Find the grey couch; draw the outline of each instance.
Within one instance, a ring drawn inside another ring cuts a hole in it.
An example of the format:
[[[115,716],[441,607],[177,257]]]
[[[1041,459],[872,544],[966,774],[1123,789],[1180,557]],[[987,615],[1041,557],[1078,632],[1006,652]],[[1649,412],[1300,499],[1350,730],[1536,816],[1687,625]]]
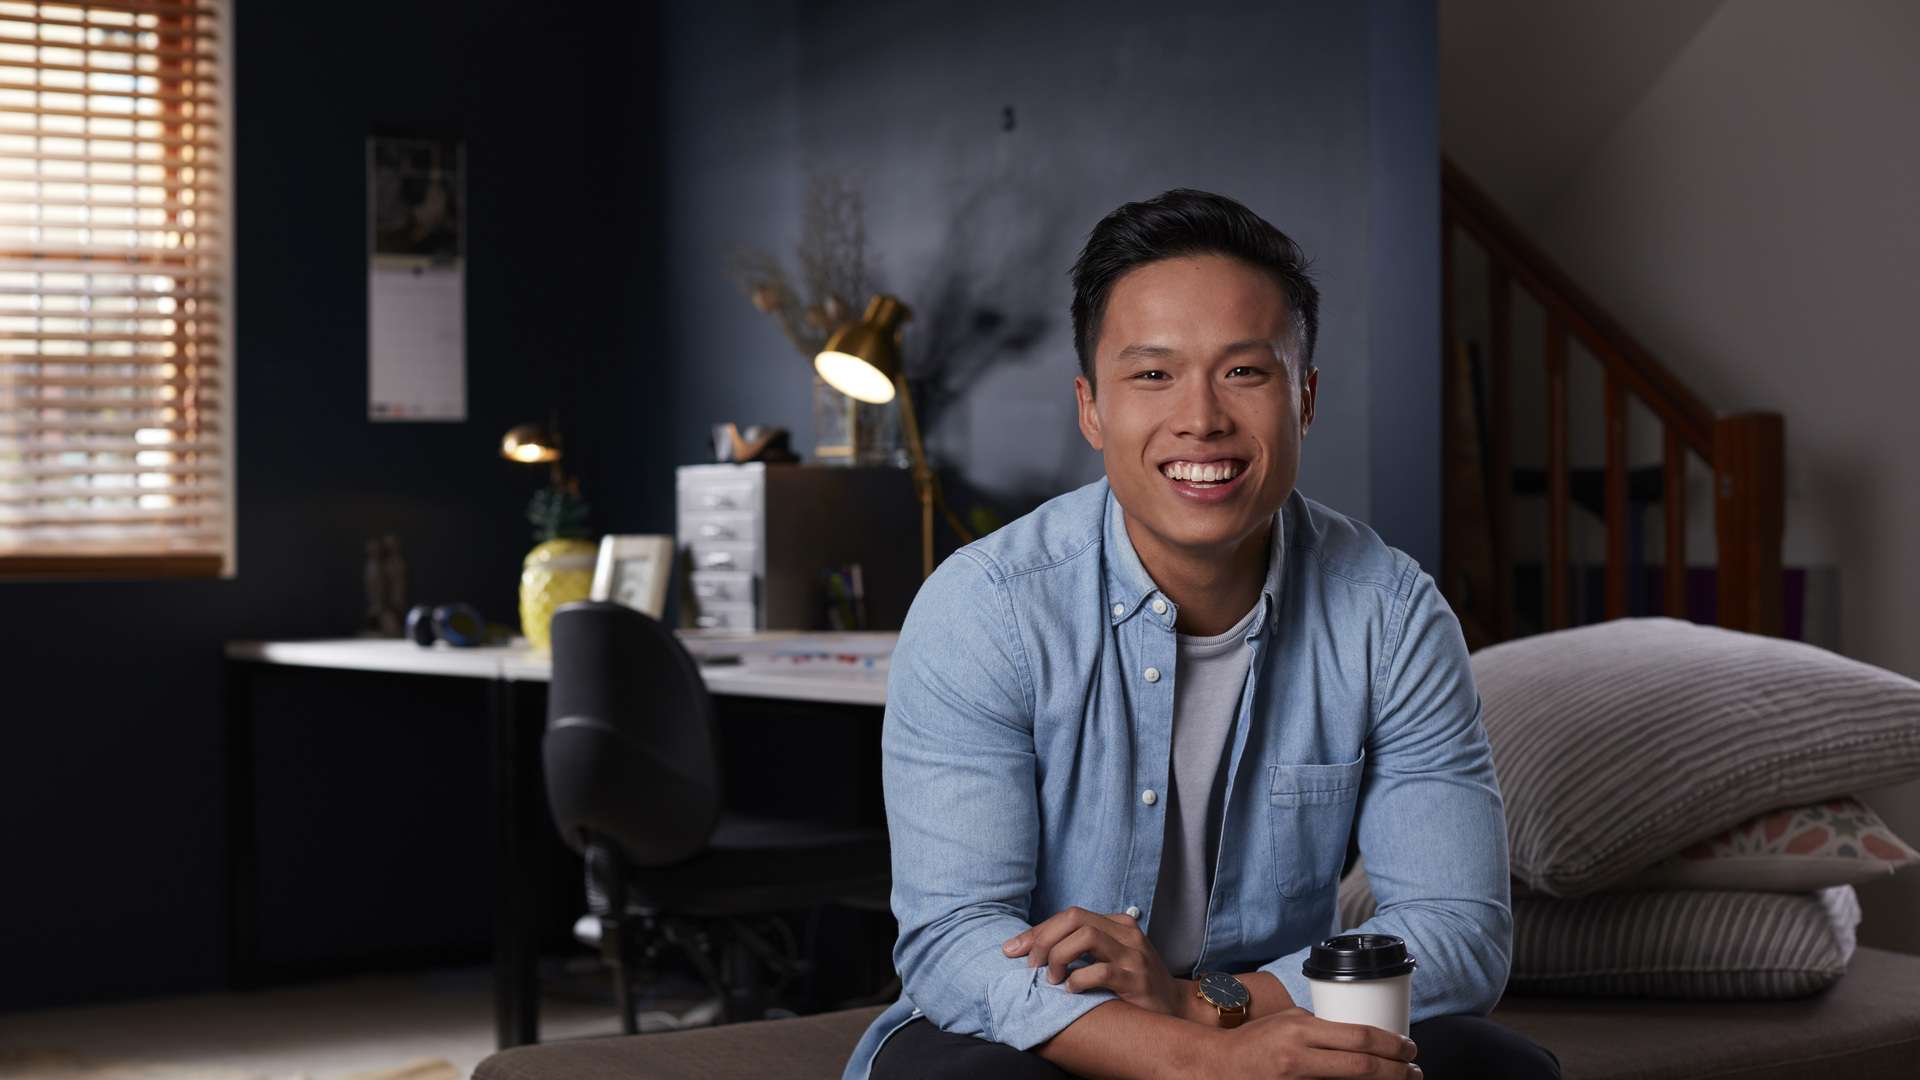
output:
[[[1508,998],[1493,1017],[1555,1051],[1567,1080],[1677,1080],[1709,1077],[1744,1080],[1801,1080],[1808,1077],[1843,1077],[1852,1080],[1905,1080],[1920,1074],[1920,957],[1865,948],[1858,950],[1848,974],[1821,996],[1789,1002],[1701,1002],[1580,998]],[[861,1009],[796,1019],[759,1022],[668,1034],[609,1038],[513,1049],[489,1057],[475,1071],[475,1080],[742,1080],[777,1077],[810,1080],[836,1079],[856,1041],[879,1009]]]

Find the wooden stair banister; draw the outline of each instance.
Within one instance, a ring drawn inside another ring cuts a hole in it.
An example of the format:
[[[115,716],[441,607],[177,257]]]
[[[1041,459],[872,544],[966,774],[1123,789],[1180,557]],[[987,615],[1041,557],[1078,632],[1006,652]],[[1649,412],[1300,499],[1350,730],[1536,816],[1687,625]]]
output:
[[[1660,591],[1666,611],[1684,615],[1686,607],[1685,455],[1692,451],[1713,469],[1718,581],[1718,623],[1729,628],[1768,634],[1781,633],[1782,603],[1781,542],[1784,530],[1784,423],[1780,414],[1765,412],[1718,416],[1569,278],[1450,160],[1442,159],[1444,356],[1453,357],[1458,347],[1452,304],[1456,227],[1488,253],[1491,318],[1488,355],[1489,472],[1499,480],[1486,499],[1495,572],[1479,623],[1496,641],[1512,635],[1511,492],[1511,286],[1524,288],[1546,312],[1547,532],[1545,580],[1547,627],[1568,626],[1572,616],[1568,590],[1568,340],[1577,337],[1600,364],[1604,375],[1606,572],[1603,594],[1606,618],[1628,615],[1632,583],[1629,579],[1628,398],[1638,399],[1663,426],[1664,529],[1667,558]]]

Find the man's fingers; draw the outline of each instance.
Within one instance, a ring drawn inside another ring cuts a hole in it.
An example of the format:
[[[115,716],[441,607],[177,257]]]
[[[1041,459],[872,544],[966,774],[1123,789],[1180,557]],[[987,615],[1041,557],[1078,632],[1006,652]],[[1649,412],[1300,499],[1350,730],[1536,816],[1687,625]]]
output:
[[[1046,955],[1039,958],[1039,963],[1047,967],[1047,978],[1050,983],[1059,984],[1066,978],[1068,967],[1082,954],[1099,947],[1096,938],[1100,936],[1097,930],[1089,925],[1077,928],[1050,947]],[[1096,960],[1110,959],[1105,956],[1095,956]]]
[[[1102,920],[1099,916],[1080,908],[1075,907],[1067,909],[1044,921],[1033,928],[1027,942],[1027,953],[1030,968],[1046,964],[1052,952],[1063,939],[1083,927]]]
[[[1102,916],[1118,932],[1114,935],[1120,940],[1136,947],[1145,941],[1145,934],[1139,930],[1136,918],[1123,913]]]
[[[1066,978],[1068,966],[1082,954],[1091,954],[1096,961],[1116,959],[1116,942],[1097,926],[1087,925],[1076,929],[1050,948],[1044,962],[1048,968],[1048,981],[1057,985]]]
[[[1332,1078],[1364,1078],[1368,1080],[1406,1080],[1422,1076],[1415,1066],[1398,1060],[1362,1053],[1310,1048],[1299,1055],[1296,1065],[1301,1075]]]
[[[1003,945],[1003,952],[1009,956],[1018,956],[1028,953],[1038,942],[1055,940],[1081,923],[1083,917],[1090,914],[1083,909],[1076,907],[1071,907],[1056,914],[1007,940]]]
[[[1092,989],[1103,988],[1120,993],[1130,988],[1120,985],[1126,973],[1115,965],[1104,962],[1097,962],[1075,970],[1069,974],[1064,987],[1071,992],[1077,993]]]
[[[1335,1050],[1353,1052],[1404,1062],[1413,1060],[1418,1048],[1410,1039],[1371,1025],[1355,1024],[1323,1020],[1316,1017],[1309,1026],[1307,1040],[1310,1045]]]
[[[1095,913],[1079,907],[1069,907],[1003,943],[1003,953],[1010,957],[1027,956],[1030,968],[1047,964],[1053,951],[1068,936],[1085,927],[1096,926],[1111,931],[1107,936],[1120,942],[1136,945],[1143,937],[1138,930],[1137,920],[1122,913],[1108,915]],[[1070,963],[1079,953],[1068,955],[1066,962]]]

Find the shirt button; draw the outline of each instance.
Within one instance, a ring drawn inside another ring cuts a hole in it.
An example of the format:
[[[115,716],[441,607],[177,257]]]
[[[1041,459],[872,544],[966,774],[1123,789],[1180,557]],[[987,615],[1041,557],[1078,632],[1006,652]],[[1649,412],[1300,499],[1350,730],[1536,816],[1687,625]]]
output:
[[[1143,793],[1141,798],[1143,803],[1149,806],[1154,805],[1157,801],[1157,793],[1151,789],[1147,789]]]
[[[1111,609],[1113,616],[1118,617],[1124,614],[1125,608],[1123,604],[1115,603]]]
[[[1141,914],[1141,908],[1129,905],[1125,910],[1125,914],[1129,917],[1137,920]]]
[[[1150,683],[1156,683],[1160,678],[1160,673],[1156,667],[1149,667],[1144,670],[1143,675],[1144,679]]]
[[[1166,602],[1162,599],[1156,598],[1152,603],[1151,607],[1154,613],[1160,615],[1164,615],[1168,609]]]

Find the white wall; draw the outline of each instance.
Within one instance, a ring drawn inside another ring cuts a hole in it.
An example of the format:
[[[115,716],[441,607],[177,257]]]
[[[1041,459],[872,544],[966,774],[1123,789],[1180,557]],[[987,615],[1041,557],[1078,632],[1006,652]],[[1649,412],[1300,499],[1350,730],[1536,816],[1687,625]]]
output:
[[[1785,414],[1788,462],[1787,563],[1837,566],[1840,652],[1920,678],[1920,480],[1920,344],[1920,125],[1920,5],[1904,0],[1853,0],[1816,6],[1789,0],[1742,0],[1722,5],[1533,224],[1536,237],[1573,276],[1705,400],[1721,411],[1760,407]],[[1862,941],[1920,951],[1920,870],[1862,891],[1867,910]],[[1897,831],[1920,843],[1920,784],[1868,796]]]

